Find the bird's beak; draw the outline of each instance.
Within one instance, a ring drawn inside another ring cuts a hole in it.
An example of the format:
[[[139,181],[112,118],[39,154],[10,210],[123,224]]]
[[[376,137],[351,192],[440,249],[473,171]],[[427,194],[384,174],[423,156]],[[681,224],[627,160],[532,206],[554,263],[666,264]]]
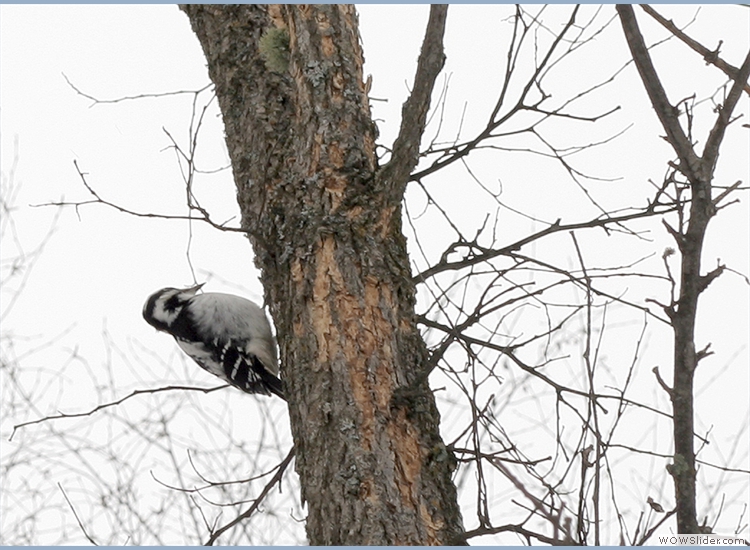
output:
[[[192,296],[196,294],[198,290],[200,290],[205,283],[202,283],[195,286],[187,288],[183,292],[188,294]]]

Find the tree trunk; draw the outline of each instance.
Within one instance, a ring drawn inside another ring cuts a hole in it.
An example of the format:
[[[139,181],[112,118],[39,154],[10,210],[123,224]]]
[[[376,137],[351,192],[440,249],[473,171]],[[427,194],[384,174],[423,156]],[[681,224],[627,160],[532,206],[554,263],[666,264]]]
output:
[[[676,300],[664,308],[674,330],[674,368],[673,387],[669,391],[673,408],[674,459],[668,470],[674,480],[677,527],[678,533],[698,534],[704,526],[698,526],[696,499],[696,457],[694,445],[694,377],[699,361],[708,355],[710,344],[700,351],[696,351],[695,334],[699,296],[725,270],[722,264],[707,274],[701,275],[701,263],[704,241],[710,220],[716,214],[719,203],[729,190],[714,199],[712,183],[722,140],[750,74],[750,51],[734,77],[734,82],[721,105],[716,107],[716,120],[705,141],[703,156],[698,156],[692,143],[693,138],[684,132],[678,116],[679,108],[670,103],[653,63],[638,25],[632,6],[621,4],[616,7],[635,64],[653,107],[679,160],[674,169],[685,177],[690,190],[689,217],[685,223],[684,209],[679,218],[680,224],[676,229],[663,222],[675,241],[681,254],[679,294]]]
[[[396,167],[396,145],[392,162],[380,170],[375,154],[376,127],[372,121],[362,73],[363,58],[355,9],[347,5],[184,5],[187,14],[202,45],[221,107],[244,226],[251,240],[280,343],[282,370],[297,454],[296,467],[308,507],[307,534],[312,545],[429,545],[456,543],[464,530],[451,477],[453,463],[440,437],[438,408],[422,376],[428,353],[415,323],[415,295],[401,223],[401,205],[407,177],[415,164],[419,138],[408,140],[405,162]],[[411,111],[406,104],[403,118],[411,114],[424,126],[424,103]]]

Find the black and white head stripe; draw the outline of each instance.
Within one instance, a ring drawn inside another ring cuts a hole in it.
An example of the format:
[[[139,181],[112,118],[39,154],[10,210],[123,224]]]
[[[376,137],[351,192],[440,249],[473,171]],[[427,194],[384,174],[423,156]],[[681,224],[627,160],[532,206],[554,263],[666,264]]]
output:
[[[146,321],[158,330],[168,332],[174,335],[174,331],[180,329],[175,324],[184,307],[190,299],[194,297],[197,292],[203,285],[202,284],[182,290],[168,287],[160,290],[150,296],[143,308],[143,316]]]
[[[278,377],[279,372],[276,345],[269,323],[262,309],[251,301],[232,295],[216,293],[196,294],[202,285],[185,289],[164,288],[150,296],[143,309],[144,319],[158,330],[166,332],[174,336],[180,348],[206,370],[248,393],[275,394],[283,398],[282,384]]]

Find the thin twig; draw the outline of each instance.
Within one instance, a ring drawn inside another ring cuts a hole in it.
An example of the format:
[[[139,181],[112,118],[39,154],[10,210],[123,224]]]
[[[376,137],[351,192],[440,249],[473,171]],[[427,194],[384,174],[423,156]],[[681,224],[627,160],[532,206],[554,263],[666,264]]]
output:
[[[101,404],[86,412],[76,413],[60,413],[25,422],[15,425],[9,438],[9,442],[13,438],[17,430],[23,427],[49,421],[66,418],[73,418],[89,416],[103,409],[118,405],[131,398],[143,394],[152,394],[167,391],[181,390],[182,391],[199,391],[205,393],[209,393],[221,389],[229,387],[228,383],[223,385],[210,388],[206,388],[187,386],[168,386],[159,388],[135,390],[130,394],[112,402]]]
[[[72,512],[78,524],[86,538],[95,546],[99,546],[98,544],[87,532],[72,503],[68,497],[65,491],[60,482],[56,483],[60,489]]]
[[[98,104],[112,104],[121,102],[141,99],[169,97],[178,95],[189,94],[199,94],[214,85],[211,83],[198,90],[182,90],[169,92],[140,94],[133,96],[125,96],[114,99],[100,99],[85,93],[72,83],[65,73],[61,73],[67,84],[78,94],[83,97],[92,101],[91,107]]]
[[[213,532],[205,544],[207,546],[212,546],[219,536],[239,523],[243,520],[249,518],[257,509],[276,483],[280,481],[286,469],[295,455],[295,447],[292,447],[283,461],[279,464],[277,472],[273,477],[266,485],[250,507],[236,518],[224,526]]]

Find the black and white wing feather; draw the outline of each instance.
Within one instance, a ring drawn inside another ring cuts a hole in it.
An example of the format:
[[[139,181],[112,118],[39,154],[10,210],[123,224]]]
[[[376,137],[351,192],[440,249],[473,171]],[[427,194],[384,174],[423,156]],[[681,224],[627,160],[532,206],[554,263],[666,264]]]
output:
[[[193,359],[202,368],[245,392],[267,395],[274,394],[284,399],[281,381],[263,365],[257,356],[248,351],[243,341],[214,339],[210,346],[200,342],[186,340],[176,337],[177,342],[181,349]]]

